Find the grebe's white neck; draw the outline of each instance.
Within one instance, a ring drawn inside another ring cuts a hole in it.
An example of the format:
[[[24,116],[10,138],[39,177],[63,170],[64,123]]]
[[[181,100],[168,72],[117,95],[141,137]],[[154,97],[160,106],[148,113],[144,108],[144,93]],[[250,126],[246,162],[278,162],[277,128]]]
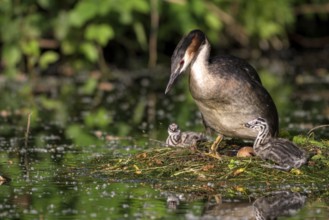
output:
[[[205,43],[201,48],[200,46],[200,50],[194,59],[191,64],[191,76],[190,76],[194,82],[195,83],[197,84],[199,88],[207,88],[207,84],[209,84],[209,72],[208,67],[209,63],[210,45],[207,40],[208,39],[205,39]]]

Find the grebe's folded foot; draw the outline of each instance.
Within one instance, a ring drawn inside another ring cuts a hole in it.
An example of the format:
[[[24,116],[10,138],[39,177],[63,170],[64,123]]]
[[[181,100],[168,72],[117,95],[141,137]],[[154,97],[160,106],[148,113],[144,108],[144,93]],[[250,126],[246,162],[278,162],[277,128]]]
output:
[[[261,165],[261,166],[266,168],[277,169],[285,171],[289,171],[293,168],[289,165],[281,166],[280,165],[270,164],[263,164],[265,165]]]
[[[216,139],[211,146],[210,149],[209,153],[205,153],[206,155],[219,159],[221,159],[221,157],[217,150],[221,141],[222,141],[223,137],[222,135],[218,135]]]

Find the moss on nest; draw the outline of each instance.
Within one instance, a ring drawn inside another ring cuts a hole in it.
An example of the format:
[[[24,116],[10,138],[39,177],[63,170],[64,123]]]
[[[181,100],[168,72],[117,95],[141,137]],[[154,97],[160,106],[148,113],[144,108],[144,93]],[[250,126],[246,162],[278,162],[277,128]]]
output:
[[[163,190],[177,192],[203,194],[213,194],[220,193],[227,196],[247,195],[268,191],[283,190],[287,189],[298,192],[317,192],[328,189],[329,183],[328,172],[329,174],[329,140],[324,140],[320,141],[310,140],[306,137],[298,136],[293,139],[298,145],[308,151],[311,156],[308,163],[299,169],[293,169],[289,172],[262,167],[266,162],[261,160],[257,157],[247,158],[239,158],[235,156],[227,156],[223,155],[221,159],[215,158],[205,154],[206,148],[208,144],[195,147],[186,148],[172,147],[157,147],[137,153],[128,157],[118,158],[104,158],[98,161],[99,165],[99,169],[95,172],[107,175],[110,181],[138,181],[152,182],[156,188]],[[238,145],[225,144],[220,153],[229,155],[232,150],[240,147]]]

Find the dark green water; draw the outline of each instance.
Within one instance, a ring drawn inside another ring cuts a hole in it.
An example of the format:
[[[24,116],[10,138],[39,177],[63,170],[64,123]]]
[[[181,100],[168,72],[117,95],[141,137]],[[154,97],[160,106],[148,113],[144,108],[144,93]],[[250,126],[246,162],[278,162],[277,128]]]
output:
[[[12,180],[0,186],[0,219],[149,219],[244,219],[254,219],[258,209],[264,215],[279,216],[283,214],[295,216],[293,219],[326,219],[329,215],[328,201],[318,194],[302,194],[290,192],[289,187],[285,187],[281,192],[267,192],[267,196],[257,197],[250,195],[250,199],[232,199],[222,198],[218,195],[200,196],[189,194],[183,194],[163,191],[158,187],[159,183],[153,179],[141,181],[132,179],[116,180],[108,180],[106,176],[97,175],[93,172],[94,164],[88,162],[104,154],[111,154],[110,146],[98,147],[85,147],[77,151],[74,146],[64,145],[58,145],[57,147],[45,149],[41,148],[34,148],[26,152],[17,153],[10,150],[2,151],[0,155],[1,172]],[[222,203],[216,203],[216,199],[220,198]],[[24,160],[29,160],[26,164]],[[131,146],[122,146],[128,148]],[[124,156],[128,157],[129,153]]]
[[[121,156],[125,158],[143,149],[161,146],[167,135],[166,131],[169,123],[175,121],[185,130],[203,131],[202,124],[197,109],[188,93],[186,79],[182,79],[169,96],[163,94],[168,75],[149,75],[141,74],[111,82],[109,90],[100,89],[100,80],[81,76],[74,80],[66,79],[47,78],[40,82],[22,81],[9,82],[0,81],[0,174],[10,180],[0,185],[0,219],[183,219],[254,219],[257,213],[265,215],[277,216],[289,214],[294,217],[282,217],[282,219],[329,219],[329,201],[315,192],[300,194],[290,192],[289,188],[285,188],[280,192],[267,192],[265,196],[259,197],[251,195],[249,200],[220,198],[220,194],[207,197],[162,191],[156,179],[145,180],[127,179],[109,180],[106,176],[93,173],[96,166],[93,161],[100,156]],[[265,71],[262,76],[278,106],[283,133],[306,134],[312,127],[328,123],[328,98],[325,94],[328,83],[320,80],[321,86],[303,81],[303,87],[298,84],[294,87],[280,79],[275,82],[272,78],[267,79]],[[317,129],[313,134],[316,139],[328,138],[328,129]],[[32,112],[27,144],[25,139],[28,116]]]

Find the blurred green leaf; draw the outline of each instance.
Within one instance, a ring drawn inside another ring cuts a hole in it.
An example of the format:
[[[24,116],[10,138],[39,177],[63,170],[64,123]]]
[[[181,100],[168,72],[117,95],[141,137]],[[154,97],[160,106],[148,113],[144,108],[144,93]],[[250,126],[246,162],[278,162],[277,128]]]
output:
[[[281,26],[274,22],[267,22],[261,25],[263,27],[260,31],[259,29],[259,34],[262,39],[268,39],[273,36],[277,34],[282,32]]]
[[[64,54],[68,55],[73,54],[76,50],[75,44],[68,40],[63,40],[61,43],[61,50]]]
[[[219,18],[212,13],[208,13],[207,15],[206,13],[205,20],[206,23],[211,29],[216,30],[220,30],[222,28],[222,24]]]
[[[134,123],[137,124],[141,122],[144,115],[146,105],[146,101],[144,97],[141,97],[141,98],[137,104],[134,111],[133,120]]]
[[[65,40],[65,39],[70,31],[70,25],[67,21],[69,18],[69,16],[67,12],[65,11],[61,11],[55,19],[54,22],[54,33],[55,35],[58,40]]]
[[[244,8],[243,12],[241,15],[242,22],[244,23],[247,31],[252,35],[258,36],[263,39],[268,39],[276,35],[280,35],[284,33],[284,27],[294,21],[292,10],[292,1],[286,0],[268,1],[256,0],[254,1],[248,1],[242,2],[240,7]]]
[[[137,1],[130,1],[132,5],[132,9],[136,10],[136,11],[144,13],[148,13],[150,11],[149,0],[141,0]]]
[[[129,124],[121,122],[115,124],[116,126],[114,127],[116,127],[118,136],[127,136],[132,129],[132,128]]]
[[[53,4],[52,5],[53,1],[51,0],[37,0],[38,4],[43,8],[45,9],[49,9]]]
[[[103,144],[103,142],[102,142],[94,136],[84,130],[81,126],[76,124],[71,124],[73,125],[68,126],[65,132],[65,133],[67,137],[68,138],[72,139],[75,144],[79,146],[87,146],[94,145],[99,146]]]
[[[40,100],[43,107],[49,110],[51,110],[56,109],[61,107],[62,103],[60,101],[56,100],[49,99],[45,97],[42,97]]]
[[[89,61],[94,62],[98,59],[98,53],[97,49],[94,44],[87,42],[85,42],[80,45],[80,50],[85,56]]]
[[[2,50],[2,57],[4,64],[8,67],[14,67],[20,60],[22,55],[20,49],[19,51],[19,47],[15,45],[5,44]]]
[[[205,5],[203,1],[196,0],[192,0],[190,4],[192,10],[196,15],[200,16],[204,16],[206,14],[204,13],[206,9],[205,6]]]
[[[91,95],[96,89],[98,84],[98,80],[94,78],[89,78],[85,83],[83,87],[82,88],[82,93],[84,94]]]
[[[67,122],[68,114],[66,106],[62,101],[55,99],[57,100],[47,98],[42,96],[38,99],[41,105],[41,107],[47,110],[52,112],[51,117],[50,119],[48,116],[48,121],[49,119],[55,121],[56,121],[56,123],[62,126],[65,126]]]
[[[16,43],[20,38],[21,34],[17,32],[20,30],[20,19],[14,19],[16,20],[8,19],[9,15],[8,17],[2,17],[2,22],[0,22],[0,32],[1,40],[5,41],[3,42],[5,43],[9,43],[9,44],[14,42]]]
[[[108,112],[107,110],[103,108],[99,108],[98,110],[87,115],[84,119],[86,126],[91,127],[101,128],[105,128],[109,125],[108,124],[112,122],[112,118],[110,116],[109,118]]]
[[[21,47],[24,54],[28,56],[32,56],[37,57],[40,55],[40,50],[38,41],[35,39],[27,41],[22,41],[21,43]]]
[[[89,40],[93,40],[99,44],[103,46],[105,46],[108,42],[108,41],[114,37],[114,32],[111,26],[107,24],[90,24],[92,25],[88,25],[85,31],[85,38]]]
[[[57,52],[51,51],[47,51],[43,53],[40,57],[39,62],[39,66],[40,64],[41,69],[45,69],[51,64],[55,62],[59,59],[59,56]]]
[[[80,27],[86,23],[89,20],[95,16],[96,16],[99,5],[94,2],[95,1],[86,0],[82,0],[77,3],[74,9],[70,12],[69,17],[69,21],[72,26],[76,27]]]
[[[133,26],[134,28],[135,34],[136,32],[137,39],[142,48],[145,50],[147,49],[148,45],[146,34],[142,23],[138,22],[135,22]]]

